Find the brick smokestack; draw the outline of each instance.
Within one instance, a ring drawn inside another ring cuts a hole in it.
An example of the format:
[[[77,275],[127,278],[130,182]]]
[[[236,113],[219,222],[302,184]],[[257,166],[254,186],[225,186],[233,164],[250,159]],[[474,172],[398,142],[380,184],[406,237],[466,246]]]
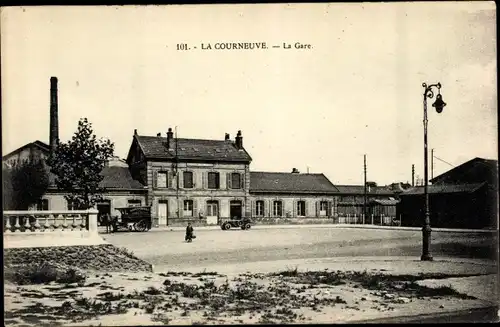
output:
[[[50,88],[50,133],[49,140],[51,152],[51,155],[55,150],[59,141],[58,128],[58,90],[57,85],[58,81],[57,77],[51,77],[50,80],[51,87]]]

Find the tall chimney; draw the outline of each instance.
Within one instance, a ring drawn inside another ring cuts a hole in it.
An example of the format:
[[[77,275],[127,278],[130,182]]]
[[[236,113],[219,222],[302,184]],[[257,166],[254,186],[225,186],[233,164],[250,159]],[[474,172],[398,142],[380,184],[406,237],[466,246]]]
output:
[[[238,130],[235,140],[235,144],[237,149],[240,150],[244,149],[243,148],[243,139],[242,135],[241,130]]]
[[[50,88],[50,128],[49,139],[51,155],[55,150],[59,141],[58,130],[58,92],[57,85],[58,81],[57,77],[51,77],[50,80],[51,87]]]
[[[413,163],[412,165],[412,187],[416,186],[415,185],[415,168]]]
[[[226,133],[225,136],[225,141],[229,141],[230,139],[230,134]]]

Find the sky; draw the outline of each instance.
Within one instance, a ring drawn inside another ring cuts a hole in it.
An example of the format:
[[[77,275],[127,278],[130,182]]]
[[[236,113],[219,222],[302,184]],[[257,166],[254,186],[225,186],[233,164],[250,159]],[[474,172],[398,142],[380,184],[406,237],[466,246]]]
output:
[[[434,148],[434,177],[475,157],[497,159],[496,16],[494,2],[428,2],[414,3],[302,4],[85,7],[13,7],[1,9],[2,155],[33,141],[49,142],[49,82],[51,75],[59,78],[59,136],[62,143],[71,138],[81,117],[89,118],[97,136],[108,138],[115,143],[115,154],[123,158],[127,155],[135,129],[142,135],[166,134],[169,127],[176,128],[179,137],[223,140],[226,132],[234,139],[238,130],[242,131],[244,146],[252,157],[251,171],[291,172],[294,167],[305,173],[323,173],[335,184],[363,184],[363,155],[367,157],[367,178],[381,185],[410,181],[412,163],[418,178],[424,175],[423,112],[423,83],[442,83],[441,94],[447,105],[440,115],[431,106],[435,99],[428,99],[429,117],[429,151]],[[215,45],[220,42],[266,42],[268,50],[201,50],[201,43]],[[312,45],[310,49],[294,49],[295,42]],[[191,50],[176,50],[179,43],[186,43]],[[292,49],[271,48],[284,43],[291,44]]]

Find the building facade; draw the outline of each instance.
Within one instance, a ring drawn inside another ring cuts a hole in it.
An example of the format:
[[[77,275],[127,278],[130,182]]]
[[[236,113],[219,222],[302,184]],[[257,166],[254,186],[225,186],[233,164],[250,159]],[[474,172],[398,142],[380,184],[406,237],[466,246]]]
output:
[[[147,188],[146,204],[152,206],[152,212],[155,226],[166,226],[187,221],[204,222],[211,224],[216,224],[219,218],[239,217],[250,217],[249,187],[250,183],[250,174],[249,169],[251,158],[243,147],[243,137],[239,130],[234,142],[229,139],[228,133],[223,140],[207,140],[175,138],[170,128],[166,136],[142,136],[135,131],[127,159],[132,176],[144,184]]]
[[[153,226],[165,226],[184,225],[188,221],[197,224],[218,224],[223,219],[251,218],[257,221],[317,220],[335,222],[338,217],[346,214],[361,213],[364,207],[360,206],[360,198],[364,199],[364,186],[333,185],[324,174],[302,174],[294,168],[291,173],[263,172],[250,172],[252,158],[243,146],[243,135],[239,130],[233,141],[228,133],[219,140],[176,138],[170,127],[165,135],[147,136],[141,135],[135,130],[126,160],[112,158],[102,172],[103,179],[99,186],[104,189],[103,200],[96,205],[100,216],[106,214],[119,215],[117,208],[137,205],[151,206]],[[49,145],[39,141],[32,142],[10,153],[3,157],[3,166],[7,168],[26,161],[45,160],[58,145],[58,109],[57,78],[51,77],[50,82],[50,136]],[[55,176],[49,173],[50,183],[48,191],[32,209],[47,210],[65,210],[78,209],[64,199],[64,194],[55,185]],[[375,186],[368,190],[368,200],[386,201],[382,206],[393,205],[386,203],[397,196],[399,190]]]

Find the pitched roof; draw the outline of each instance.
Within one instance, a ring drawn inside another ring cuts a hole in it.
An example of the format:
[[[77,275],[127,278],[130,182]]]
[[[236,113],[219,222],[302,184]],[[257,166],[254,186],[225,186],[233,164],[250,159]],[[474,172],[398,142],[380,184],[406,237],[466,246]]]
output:
[[[113,166],[109,167],[105,167],[101,173],[104,177],[102,181],[98,184],[102,188],[113,190],[144,190],[144,185],[138,181],[133,179],[128,168],[128,167]],[[56,188],[55,181],[55,176],[53,173],[49,173],[49,179],[51,188]]]
[[[362,185],[335,185],[338,190],[339,193],[344,194],[364,194],[364,186]],[[375,186],[377,187],[372,187],[368,188],[367,186],[367,193],[371,195],[375,194],[378,195],[394,195],[395,193],[396,192],[389,187],[381,186]]]
[[[47,154],[48,154],[50,150],[50,146],[42,141],[36,140],[36,141],[29,143],[26,144],[21,147],[18,148],[3,156],[2,155],[3,160],[8,158],[10,156],[26,148],[33,146],[39,148],[43,152]]]
[[[250,172],[250,192],[286,193],[290,192],[297,193],[334,193],[338,192],[336,188],[328,179],[324,174],[308,174],[294,173],[272,172]]]
[[[138,181],[133,179],[128,167],[115,166],[105,167],[101,173],[105,178],[100,182],[99,186],[104,188],[115,189],[131,189],[129,190],[138,189],[144,189],[144,185]]]
[[[441,182],[445,182],[451,179],[451,180],[467,182],[473,182],[475,181],[467,180],[469,179],[478,173],[483,172],[488,170],[495,175],[497,171],[497,160],[487,159],[477,157],[451,169],[446,172],[439,175],[430,180],[432,183]],[[484,174],[479,174],[479,176],[484,177]],[[481,182],[480,180],[476,180],[475,182]]]
[[[146,158],[151,159],[175,159],[176,148],[179,160],[195,160],[218,161],[243,162],[249,162],[252,160],[249,154],[243,149],[239,151],[231,140],[216,140],[190,139],[181,138],[173,139],[170,152],[166,147],[167,137],[151,136],[133,135],[138,142]],[[176,146],[176,141],[178,142]]]
[[[458,193],[472,193],[476,191],[487,183],[475,183],[473,184],[453,184],[431,185],[428,186],[428,193],[431,194]],[[414,187],[401,193],[400,196],[415,195],[424,195],[424,186],[417,186],[419,187]]]

